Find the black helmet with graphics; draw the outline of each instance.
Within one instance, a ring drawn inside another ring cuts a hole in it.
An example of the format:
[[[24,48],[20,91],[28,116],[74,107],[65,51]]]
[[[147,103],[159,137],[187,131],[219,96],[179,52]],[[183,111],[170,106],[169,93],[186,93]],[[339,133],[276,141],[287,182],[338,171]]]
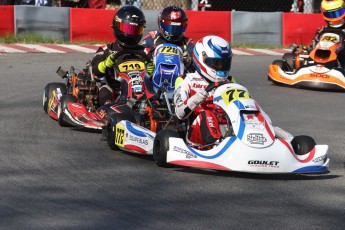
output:
[[[129,47],[136,46],[140,41],[143,35],[144,29],[146,24],[146,20],[144,15],[142,11],[138,8],[134,6],[123,6],[118,10],[114,16],[112,24],[113,31],[116,39],[121,45]]]

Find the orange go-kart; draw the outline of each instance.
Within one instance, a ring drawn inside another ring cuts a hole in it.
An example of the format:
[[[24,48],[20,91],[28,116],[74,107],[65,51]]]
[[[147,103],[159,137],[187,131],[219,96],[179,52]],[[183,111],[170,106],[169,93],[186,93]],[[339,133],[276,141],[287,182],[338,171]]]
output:
[[[340,52],[343,52],[345,34],[341,31],[333,29],[326,29],[320,36],[319,42],[312,48],[305,46],[295,46],[291,53],[287,53],[283,55],[282,59],[273,61],[273,63],[269,65],[268,80],[272,81],[273,83],[304,88],[310,88],[324,90],[341,91],[345,91],[345,73],[343,67],[345,63],[340,63]]]

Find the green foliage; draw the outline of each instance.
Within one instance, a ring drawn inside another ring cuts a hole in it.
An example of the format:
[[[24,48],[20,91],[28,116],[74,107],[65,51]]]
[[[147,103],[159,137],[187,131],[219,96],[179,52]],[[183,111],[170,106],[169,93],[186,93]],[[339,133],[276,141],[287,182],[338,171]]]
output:
[[[0,43],[40,43],[59,44],[64,43],[64,41],[62,40],[46,37],[41,36],[36,34],[31,34],[21,35],[15,36],[10,34],[6,34],[4,37],[0,37]]]
[[[46,44],[93,44],[108,43],[108,41],[103,41],[89,40],[74,42],[65,41],[60,39],[45,37],[35,34],[31,34],[19,35],[15,36],[11,34],[6,34],[5,36],[1,37],[0,38],[0,43],[5,43],[9,44],[11,43],[32,44],[37,44],[41,43]]]

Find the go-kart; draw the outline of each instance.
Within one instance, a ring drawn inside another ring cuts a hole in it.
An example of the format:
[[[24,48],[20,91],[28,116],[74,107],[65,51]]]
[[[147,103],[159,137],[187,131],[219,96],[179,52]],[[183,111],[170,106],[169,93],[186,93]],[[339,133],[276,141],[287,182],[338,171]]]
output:
[[[118,149],[133,153],[146,154],[152,154],[153,145],[153,141],[156,135],[159,130],[171,128],[175,130],[180,130],[184,127],[176,121],[177,120],[173,113],[172,97],[175,87],[175,82],[177,78],[183,74],[184,68],[182,60],[182,50],[177,46],[173,44],[164,44],[157,47],[154,54],[154,60],[155,68],[151,82],[152,89],[156,95],[150,99],[137,100],[133,108],[136,114],[120,113],[112,114],[103,130],[103,135],[108,144],[111,149]]]
[[[345,90],[345,74],[344,70],[341,66],[338,57],[339,52],[344,49],[344,40],[345,36],[342,31],[331,29],[327,29],[320,36],[320,40],[313,49],[304,45],[302,46],[298,46],[294,45],[291,53],[284,54],[281,60],[274,60],[272,64],[269,65],[268,79],[274,83],[284,85],[306,88],[310,88],[322,90],[343,91]]]
[[[144,96],[152,97],[154,94],[151,86],[145,87],[145,81],[148,82],[147,77],[144,60],[150,59],[144,52],[130,51],[127,50],[118,52],[114,55],[114,59],[118,60],[115,65],[114,71],[116,71],[117,81],[121,86],[121,91],[117,101],[98,107],[98,93],[99,89],[102,84],[102,80],[96,79],[91,74],[91,67],[84,70],[90,70],[77,74],[72,66],[70,72],[64,71],[60,66],[57,72],[63,79],[66,79],[66,83],[50,83],[45,87],[43,99],[43,107],[53,119],[57,120],[61,126],[73,126],[101,130],[106,123],[109,116],[113,113],[132,113],[132,110],[126,105],[127,98],[138,99]],[[141,59],[137,57],[142,57]]]
[[[153,158],[157,165],[161,167],[167,167],[171,165],[189,166],[198,168],[255,173],[266,173],[270,174],[287,173],[291,173],[296,174],[305,173],[328,172],[329,157],[327,153],[328,149],[328,145],[317,145],[312,137],[303,135],[297,136],[293,136],[289,133],[278,127],[273,126],[269,117],[249,93],[247,89],[241,85],[234,83],[227,83],[223,85],[211,84],[205,90],[209,92],[212,88],[216,87],[214,94],[213,103],[223,109],[227,115],[225,129],[221,129],[223,134],[223,138],[212,144],[207,146],[194,146],[188,141],[186,137],[173,130],[165,129],[159,131],[155,137],[153,145]]]
[[[77,74],[73,66],[70,68],[70,72],[68,72],[59,67],[57,71],[58,75],[67,81],[64,83],[57,82],[49,83],[45,86],[43,93],[43,108],[46,113],[52,118],[59,121],[59,107],[60,101],[66,97],[71,98],[69,99],[75,102],[78,101],[86,105],[89,110],[93,109],[97,107],[98,99],[98,88],[95,81],[94,81],[89,73],[91,67],[89,62],[88,62],[85,69],[82,70]]]

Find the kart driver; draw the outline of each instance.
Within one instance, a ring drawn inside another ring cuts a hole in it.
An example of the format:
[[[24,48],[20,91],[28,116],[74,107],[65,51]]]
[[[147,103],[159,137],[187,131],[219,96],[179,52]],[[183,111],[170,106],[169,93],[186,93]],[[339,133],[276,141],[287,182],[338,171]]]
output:
[[[321,8],[320,8],[323,15],[323,17],[327,24],[327,26],[322,27],[318,29],[315,36],[313,40],[313,49],[319,41],[320,37],[322,34],[327,32],[328,31],[337,30],[341,31],[345,34],[345,4],[343,0],[322,0],[321,4]],[[342,49],[337,55],[339,61],[343,69],[345,68],[345,49]]]
[[[189,124],[187,128],[187,141],[195,145],[200,146],[211,144],[222,137],[219,124],[225,121],[225,112],[220,108],[213,104],[213,95],[214,91],[207,93],[205,89],[211,82],[234,82],[234,79],[229,75],[233,54],[230,46],[228,42],[222,38],[217,36],[206,36],[199,40],[195,45],[193,52],[193,64],[196,70],[194,73],[188,73],[184,79],[180,78],[180,81],[176,81],[175,92],[174,96],[175,112],[179,119],[189,119]]]
[[[115,72],[113,68],[115,64],[114,56],[118,51],[129,50],[143,52],[145,48],[139,44],[143,35],[144,30],[146,23],[145,17],[142,11],[138,8],[134,6],[124,6],[119,9],[114,16],[112,24],[113,31],[116,41],[106,45],[101,46],[96,52],[91,62],[92,68],[92,73],[98,78],[105,77],[106,84],[101,87],[99,91],[99,105],[101,106],[114,100],[115,100],[119,93],[120,86],[121,86],[119,81],[115,80]]]
[[[152,56],[155,49],[158,45],[168,43],[174,44],[180,47],[183,51],[183,59],[184,65],[188,70],[191,66],[191,56],[193,49],[194,45],[192,39],[184,36],[187,27],[188,19],[187,15],[184,10],[179,7],[175,6],[168,6],[161,11],[158,17],[158,23],[159,31],[150,31],[143,39],[142,44],[145,48],[145,52]],[[153,73],[154,66],[152,65],[150,70],[148,66],[148,72]]]

